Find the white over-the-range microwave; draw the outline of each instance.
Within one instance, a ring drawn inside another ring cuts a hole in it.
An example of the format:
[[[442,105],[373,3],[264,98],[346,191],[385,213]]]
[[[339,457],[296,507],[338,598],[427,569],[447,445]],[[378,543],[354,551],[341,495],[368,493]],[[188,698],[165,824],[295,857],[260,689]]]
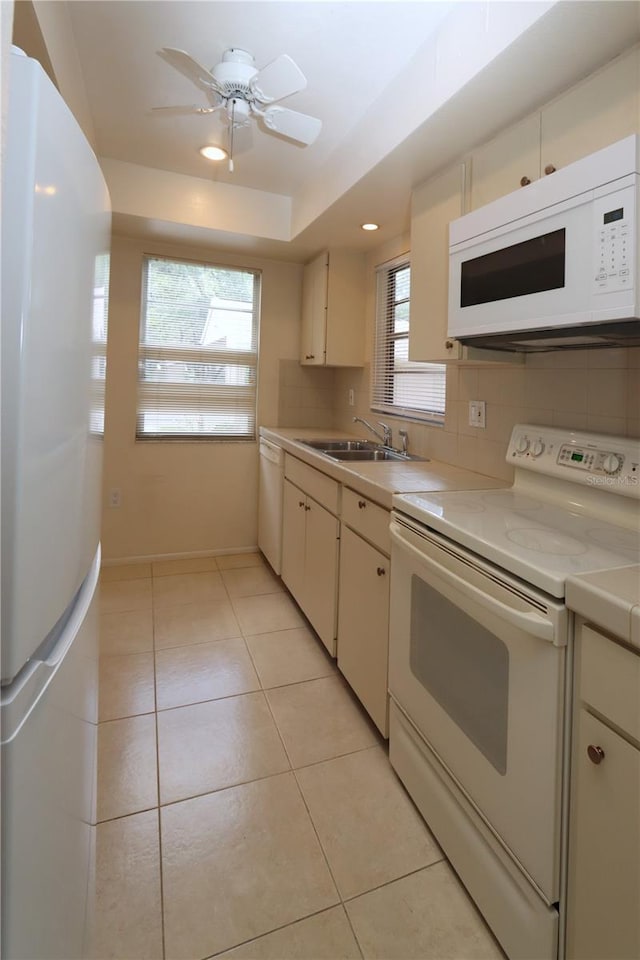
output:
[[[640,201],[640,137],[634,134],[450,223],[449,292],[448,335],[466,344],[496,349],[529,351],[576,347],[640,344],[640,323],[638,221]]]

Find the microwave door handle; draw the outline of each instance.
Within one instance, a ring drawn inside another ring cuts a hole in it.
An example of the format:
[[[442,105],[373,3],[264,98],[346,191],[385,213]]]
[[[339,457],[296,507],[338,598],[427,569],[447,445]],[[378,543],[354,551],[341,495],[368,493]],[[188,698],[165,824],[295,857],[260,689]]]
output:
[[[516,610],[488,595],[459,576],[443,567],[430,557],[427,557],[398,533],[391,525],[391,538],[399,546],[413,556],[422,564],[433,568],[436,575],[447,584],[460,590],[464,594],[470,596],[484,608],[494,613],[518,628],[537,638],[550,642],[554,642],[555,632],[553,623],[534,614],[529,614]]]

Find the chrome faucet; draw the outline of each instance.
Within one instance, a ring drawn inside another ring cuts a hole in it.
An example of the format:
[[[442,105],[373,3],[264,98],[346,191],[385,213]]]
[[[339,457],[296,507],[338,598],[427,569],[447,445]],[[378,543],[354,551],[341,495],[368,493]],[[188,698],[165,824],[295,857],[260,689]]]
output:
[[[401,451],[404,455],[408,455],[408,432],[405,430],[400,430],[399,435],[401,442]]]
[[[391,447],[392,443],[392,428],[380,421],[375,421],[384,429],[382,434],[365,419],[358,416],[353,416],[353,422],[361,422],[377,439],[381,441],[384,446]]]

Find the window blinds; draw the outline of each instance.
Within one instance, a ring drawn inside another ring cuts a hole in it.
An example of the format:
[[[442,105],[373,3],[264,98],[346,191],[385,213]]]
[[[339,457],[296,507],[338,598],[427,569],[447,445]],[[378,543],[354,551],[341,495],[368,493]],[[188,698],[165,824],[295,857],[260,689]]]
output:
[[[260,276],[257,271],[150,257],[145,257],[139,356],[137,434],[138,438],[165,438],[198,439],[202,438],[255,439],[256,416],[257,349]]]
[[[374,410],[412,418],[440,421],[444,419],[446,366],[442,364],[411,362],[408,357],[410,310],[410,265],[408,257],[404,256],[380,265],[377,269],[377,292],[376,325],[373,360],[371,405]]]

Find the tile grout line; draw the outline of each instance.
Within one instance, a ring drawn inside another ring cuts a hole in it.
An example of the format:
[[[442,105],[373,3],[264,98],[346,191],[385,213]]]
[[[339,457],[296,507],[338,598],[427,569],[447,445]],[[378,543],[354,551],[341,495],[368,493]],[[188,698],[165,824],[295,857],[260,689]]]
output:
[[[155,607],[154,598],[155,592],[154,587],[155,579],[152,565],[152,629],[153,665],[155,734],[157,807],[158,837],[160,893],[162,959],[166,957],[165,913],[164,896],[164,877],[162,848],[160,773],[159,737],[158,718],[157,689],[156,645],[155,640]]]
[[[285,744],[284,739],[265,691],[263,687],[263,693],[268,709],[290,765],[294,780],[318,844],[339,900],[339,904],[332,905],[329,909],[340,906],[351,930],[360,955],[364,959],[364,953],[343,902],[342,896],[335,877],[330,865],[327,854],[323,846],[314,821],[306,801],[290,756]],[[245,642],[257,674],[257,669],[245,636]],[[278,929],[284,929],[293,924],[288,924]],[[309,919],[305,917],[293,922],[298,922],[302,919]],[[262,681],[258,673],[261,686]]]

